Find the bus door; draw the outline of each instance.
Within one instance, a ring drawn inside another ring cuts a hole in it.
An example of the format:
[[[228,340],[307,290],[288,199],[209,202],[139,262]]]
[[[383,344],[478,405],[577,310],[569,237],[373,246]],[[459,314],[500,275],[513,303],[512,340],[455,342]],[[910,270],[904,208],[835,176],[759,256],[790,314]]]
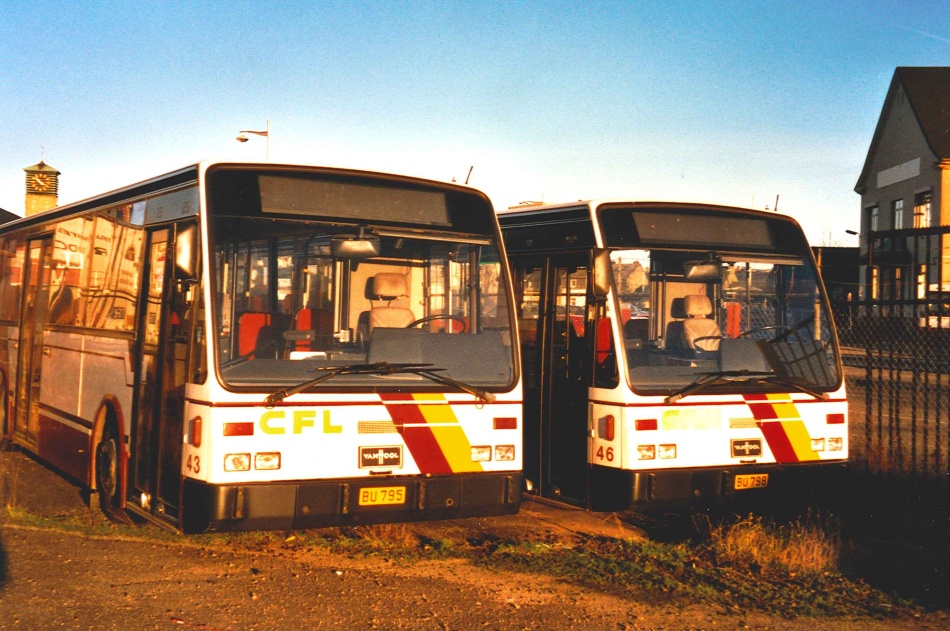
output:
[[[39,404],[43,353],[44,349],[44,330],[48,320],[48,310],[51,279],[53,271],[53,240],[51,236],[28,241],[28,254],[24,279],[25,288],[22,301],[17,380],[15,424],[14,432],[29,445],[36,446],[39,422]]]
[[[586,506],[588,462],[588,389],[590,385],[590,327],[587,305],[589,254],[582,253],[543,260],[513,261],[519,299],[519,326],[522,342],[525,385],[525,475],[537,485],[539,494]]]
[[[145,511],[174,520],[179,517],[183,425],[190,331],[197,313],[193,307],[197,288],[193,278],[183,278],[178,271],[182,258],[191,258],[187,265],[193,271],[196,254],[194,244],[196,229],[192,223],[149,231],[147,237],[142,298],[136,356],[138,360],[132,434],[132,469],[131,498]]]

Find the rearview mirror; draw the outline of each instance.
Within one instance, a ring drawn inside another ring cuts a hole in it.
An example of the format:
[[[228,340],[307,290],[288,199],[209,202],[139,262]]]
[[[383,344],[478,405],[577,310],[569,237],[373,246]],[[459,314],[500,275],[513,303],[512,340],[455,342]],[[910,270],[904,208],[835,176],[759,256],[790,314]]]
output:
[[[331,251],[333,256],[337,258],[361,260],[369,259],[380,255],[380,241],[379,237],[373,235],[358,237],[350,235],[341,235],[332,237],[331,242]]]
[[[720,263],[713,261],[688,261],[684,263],[684,273],[686,280],[700,282],[718,282],[721,280],[722,268]]]

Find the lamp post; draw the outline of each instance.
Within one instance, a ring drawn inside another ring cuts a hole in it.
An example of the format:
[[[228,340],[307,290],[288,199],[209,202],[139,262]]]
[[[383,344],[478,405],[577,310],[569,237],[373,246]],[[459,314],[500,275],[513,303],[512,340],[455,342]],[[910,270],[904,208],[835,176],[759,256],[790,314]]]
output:
[[[269,118],[266,122],[265,130],[261,131],[255,130],[241,130],[236,138],[237,142],[246,143],[249,139],[246,134],[251,134],[264,137],[265,139],[265,160],[269,162],[269,149],[270,127]]]

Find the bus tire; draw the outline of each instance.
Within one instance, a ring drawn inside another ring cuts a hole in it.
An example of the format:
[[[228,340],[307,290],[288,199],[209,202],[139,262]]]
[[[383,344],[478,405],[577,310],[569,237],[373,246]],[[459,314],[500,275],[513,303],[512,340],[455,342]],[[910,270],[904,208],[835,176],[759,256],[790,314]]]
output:
[[[96,488],[99,499],[100,508],[110,518],[114,517],[119,506],[120,472],[120,444],[118,432],[115,422],[109,417],[104,426],[95,453]]]
[[[10,416],[9,413],[9,394],[7,384],[6,375],[0,372],[0,449],[7,450],[13,445],[9,435],[10,430],[9,423]]]

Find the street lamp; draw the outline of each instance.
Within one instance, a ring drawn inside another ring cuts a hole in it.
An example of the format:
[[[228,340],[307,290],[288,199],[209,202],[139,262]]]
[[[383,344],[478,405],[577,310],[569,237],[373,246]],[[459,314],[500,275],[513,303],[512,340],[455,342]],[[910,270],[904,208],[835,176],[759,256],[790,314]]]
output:
[[[269,162],[269,152],[270,122],[268,118],[266,122],[265,130],[261,131],[253,130],[241,130],[236,138],[237,142],[246,143],[249,139],[246,134],[251,134],[264,137],[265,139],[265,160]]]

